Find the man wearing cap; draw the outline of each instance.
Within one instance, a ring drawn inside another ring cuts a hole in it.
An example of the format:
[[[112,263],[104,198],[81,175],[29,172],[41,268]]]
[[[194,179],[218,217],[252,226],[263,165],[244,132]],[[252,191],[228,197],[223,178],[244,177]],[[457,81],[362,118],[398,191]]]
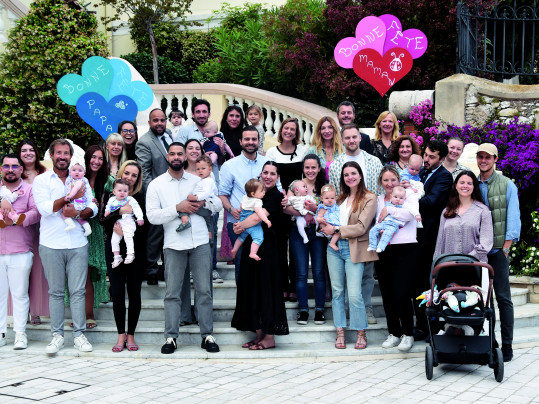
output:
[[[514,321],[514,314],[509,281],[509,265],[508,256],[512,243],[519,240],[521,227],[518,194],[517,188],[511,180],[503,175],[496,172],[494,168],[498,158],[498,151],[496,145],[489,143],[483,143],[478,148],[476,158],[478,167],[480,171],[479,178],[479,186],[485,203],[491,211],[494,230],[494,243],[493,248],[488,254],[488,263],[494,268],[494,277],[493,284],[500,315],[503,357],[505,362],[510,361],[513,356],[512,345]]]

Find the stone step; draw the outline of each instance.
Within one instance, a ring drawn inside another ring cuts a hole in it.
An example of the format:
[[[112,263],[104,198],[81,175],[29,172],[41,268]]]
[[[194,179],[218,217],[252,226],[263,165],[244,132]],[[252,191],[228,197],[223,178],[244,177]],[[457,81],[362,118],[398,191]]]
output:
[[[165,317],[163,300],[156,299],[154,300],[143,300],[140,320],[144,321],[149,320],[164,321]],[[213,319],[215,322],[222,321],[231,322],[236,305],[234,300],[214,300],[213,311]],[[111,303],[107,303],[94,310],[94,314],[97,321],[106,320],[114,320],[114,316]],[[288,321],[295,321],[298,310],[298,303],[285,302]],[[374,296],[372,299],[374,313],[376,317],[384,317],[385,315],[382,304],[382,298]],[[315,303],[314,299],[309,299],[308,302],[310,308],[309,315],[310,322],[314,321],[314,311]],[[325,313],[326,319],[331,320],[332,318],[331,302],[325,302]],[[70,308],[66,308],[66,318],[71,318]],[[130,304],[126,302],[127,308]],[[190,303],[193,305],[194,301]]]
[[[157,343],[146,344],[141,342],[137,333],[137,341],[140,345],[139,351],[135,352],[124,351],[120,353],[114,353],[110,350],[116,341],[116,337],[105,342],[94,341],[92,334],[87,337],[92,341],[94,350],[90,353],[81,353],[73,347],[71,333],[66,333],[66,346],[56,355],[64,357],[157,359],[178,359],[183,360],[206,359],[224,360],[228,359],[245,360],[280,359],[305,360],[312,361],[318,358],[333,358],[337,360],[370,360],[374,358],[394,359],[423,358],[426,345],[424,341],[415,342],[413,348],[407,353],[400,352],[397,348],[385,349],[381,348],[381,344],[385,338],[378,339],[368,330],[368,347],[363,350],[353,350],[353,343],[355,339],[355,333],[347,334],[347,349],[334,349],[334,337],[331,341],[284,343],[284,337],[276,336],[277,347],[273,349],[260,351],[251,351],[247,349],[242,349],[240,344],[226,344],[218,339],[220,353],[208,353],[201,349],[199,340],[190,345],[180,344],[176,352],[170,355],[162,355],[159,350],[164,341],[162,337]],[[515,329],[513,344],[513,348],[536,346],[539,342],[539,326]],[[45,348],[50,339],[49,334],[45,340],[36,340],[30,337],[28,349],[17,351],[17,355],[29,355],[33,357],[45,355]],[[11,352],[14,336],[10,328],[6,335],[8,345],[0,348],[0,352]],[[248,333],[242,343],[248,341],[253,335]]]

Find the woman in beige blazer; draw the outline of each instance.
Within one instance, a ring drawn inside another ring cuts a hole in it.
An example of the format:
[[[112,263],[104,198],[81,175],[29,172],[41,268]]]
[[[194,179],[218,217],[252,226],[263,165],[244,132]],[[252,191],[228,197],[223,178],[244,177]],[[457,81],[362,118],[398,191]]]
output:
[[[345,292],[345,286],[348,293],[350,316],[350,329],[357,330],[357,341],[355,345],[355,349],[364,349],[367,345],[365,330],[367,326],[367,318],[361,291],[361,283],[365,263],[379,259],[376,253],[367,251],[369,230],[372,227],[377,205],[375,195],[366,189],[362,171],[358,163],[351,161],[344,164],[340,178],[340,185],[341,193],[337,201],[340,211],[340,218],[341,226],[335,226],[321,222],[322,230],[326,235],[341,234],[338,243],[338,251],[328,247],[327,252],[327,259],[332,290],[332,306],[334,322],[337,329],[337,336],[335,347],[339,349],[346,348],[344,332],[347,323],[344,300]]]

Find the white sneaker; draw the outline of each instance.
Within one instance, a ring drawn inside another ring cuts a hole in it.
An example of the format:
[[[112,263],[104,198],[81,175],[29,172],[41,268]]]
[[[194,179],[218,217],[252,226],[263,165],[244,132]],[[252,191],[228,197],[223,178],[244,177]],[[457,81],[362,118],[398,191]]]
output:
[[[376,252],[379,253],[383,252],[381,248],[378,248],[377,247]]]
[[[404,335],[401,337],[401,341],[399,345],[398,344],[398,349],[401,351],[409,351],[412,347],[414,343],[414,339],[413,336],[408,336]]]
[[[54,333],[52,341],[47,345],[46,349],[46,353],[49,354],[54,354],[64,347],[64,337],[58,333]]]
[[[374,315],[373,309],[372,307],[368,307],[366,310],[367,320],[368,320],[368,324],[377,324],[377,320]]]
[[[376,248],[372,247],[369,246],[367,249],[367,251],[376,251]]]
[[[400,344],[401,340],[397,337],[391,334],[390,333],[386,340],[382,345],[383,348],[391,348],[396,346]]]
[[[74,347],[78,349],[81,352],[92,352],[93,348],[89,341],[87,339],[84,334],[82,334],[78,337],[74,338]]]
[[[23,332],[16,332],[15,337],[15,339],[13,349],[15,350],[19,350],[26,349],[27,347],[27,337],[25,333]]]
[[[1,334],[0,335],[0,347],[6,345],[7,343],[5,336],[5,334],[3,333]]]

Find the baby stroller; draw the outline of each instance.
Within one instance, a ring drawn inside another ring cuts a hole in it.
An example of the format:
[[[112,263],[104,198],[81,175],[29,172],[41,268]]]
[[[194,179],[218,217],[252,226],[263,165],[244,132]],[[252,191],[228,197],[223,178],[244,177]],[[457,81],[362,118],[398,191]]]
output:
[[[431,291],[426,311],[430,340],[430,345],[426,347],[425,358],[426,378],[431,381],[433,374],[433,370],[439,363],[470,364],[487,365],[493,369],[496,381],[501,382],[504,374],[504,364],[501,349],[492,347],[495,339],[493,326],[494,310],[490,307],[494,270],[489,264],[483,263],[473,256],[464,254],[445,254],[436,258],[432,265],[430,280]],[[466,292],[479,294],[477,304],[464,308],[457,308],[458,312],[454,311],[441,300],[442,295],[446,292],[451,292],[461,303],[466,297]],[[488,268],[489,283],[486,301],[483,300],[483,296],[480,290],[470,287],[474,285],[481,285],[482,267]],[[437,333],[436,326],[445,323],[447,329],[460,330],[467,328],[467,335],[458,335],[458,332],[450,336],[448,331],[443,335],[432,335]],[[489,335],[479,335],[486,319],[489,323]],[[434,298],[436,286],[439,293],[439,298],[436,302]],[[449,287],[450,283],[459,285]]]

